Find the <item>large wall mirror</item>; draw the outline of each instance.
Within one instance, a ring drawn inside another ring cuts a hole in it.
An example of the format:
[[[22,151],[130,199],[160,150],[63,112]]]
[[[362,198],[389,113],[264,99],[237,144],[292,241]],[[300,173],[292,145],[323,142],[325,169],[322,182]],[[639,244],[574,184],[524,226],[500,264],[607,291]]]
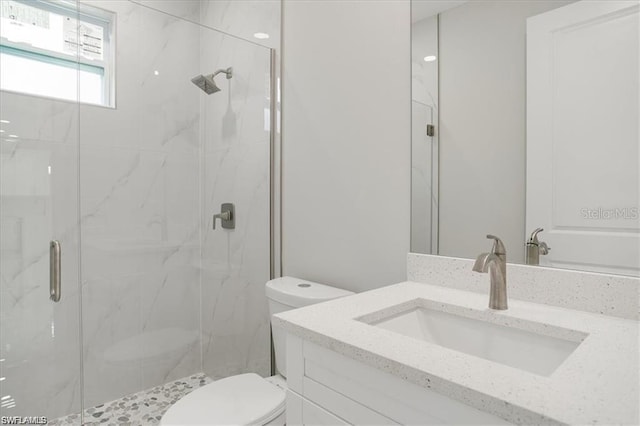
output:
[[[640,237],[639,44],[640,2],[603,0],[443,1],[412,0],[412,167],[411,252],[471,258],[491,248],[485,234],[497,234],[506,244],[508,262],[636,276],[640,276]]]

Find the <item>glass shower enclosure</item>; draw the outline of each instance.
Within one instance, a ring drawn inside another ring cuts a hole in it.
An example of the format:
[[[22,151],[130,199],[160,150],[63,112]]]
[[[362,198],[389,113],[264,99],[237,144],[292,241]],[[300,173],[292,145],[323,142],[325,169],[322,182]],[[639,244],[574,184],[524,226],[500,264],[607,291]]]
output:
[[[152,2],[112,1],[64,2],[64,10],[46,7],[50,2],[2,1],[2,27],[22,32],[23,40],[2,32],[0,64],[0,225],[0,416],[63,417],[78,425],[92,419],[91,407],[190,375],[202,374],[214,379],[243,372],[270,373],[269,322],[263,287],[271,273],[271,174],[273,86],[273,52],[267,48],[198,24],[199,8],[186,5],[180,17],[155,9]],[[222,202],[235,204],[236,229],[212,228],[212,215],[219,213]],[[221,72],[214,78],[219,91],[208,95],[190,80],[232,67],[231,79]],[[47,38],[61,37],[60,53],[23,34],[34,29],[52,31]],[[32,75],[33,67],[52,71]],[[22,88],[37,87],[43,91],[34,93]]]

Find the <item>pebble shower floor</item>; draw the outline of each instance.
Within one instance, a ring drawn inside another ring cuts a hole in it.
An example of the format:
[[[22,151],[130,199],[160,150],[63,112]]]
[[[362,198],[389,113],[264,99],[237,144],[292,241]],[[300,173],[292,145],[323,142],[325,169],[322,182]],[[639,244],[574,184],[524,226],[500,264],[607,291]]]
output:
[[[98,425],[113,426],[128,425],[135,426],[158,425],[163,414],[167,411],[169,407],[186,394],[213,381],[204,374],[196,374],[146,390],[135,393],[116,400],[95,406],[84,411],[84,425]],[[49,422],[49,426],[76,426],[80,424],[80,412],[55,419]]]

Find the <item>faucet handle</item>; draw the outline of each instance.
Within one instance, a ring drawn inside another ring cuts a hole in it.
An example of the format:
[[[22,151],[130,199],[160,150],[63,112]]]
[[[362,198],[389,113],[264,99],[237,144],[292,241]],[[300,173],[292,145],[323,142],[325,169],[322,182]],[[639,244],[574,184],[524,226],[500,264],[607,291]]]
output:
[[[539,246],[540,255],[548,255],[548,254],[551,249],[546,243],[547,242],[541,242],[540,241]]]
[[[506,255],[506,249],[503,243],[499,237],[489,234],[485,236],[488,239],[493,239],[494,241],[491,251],[491,253],[499,255]]]
[[[534,244],[538,244],[539,242],[538,238],[538,234],[545,230],[542,228],[536,228],[531,234],[528,242]]]

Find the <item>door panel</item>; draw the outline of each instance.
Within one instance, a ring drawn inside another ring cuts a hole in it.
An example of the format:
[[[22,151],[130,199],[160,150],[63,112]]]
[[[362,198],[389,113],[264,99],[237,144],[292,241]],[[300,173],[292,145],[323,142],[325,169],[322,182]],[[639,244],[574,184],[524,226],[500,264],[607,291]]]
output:
[[[640,198],[638,116],[639,7],[637,1],[602,2],[582,1],[530,18],[527,23],[527,189],[526,234],[539,227],[546,229],[541,237],[552,249],[548,256],[541,256],[540,263],[545,265],[601,272],[640,275],[640,218],[638,208]]]

